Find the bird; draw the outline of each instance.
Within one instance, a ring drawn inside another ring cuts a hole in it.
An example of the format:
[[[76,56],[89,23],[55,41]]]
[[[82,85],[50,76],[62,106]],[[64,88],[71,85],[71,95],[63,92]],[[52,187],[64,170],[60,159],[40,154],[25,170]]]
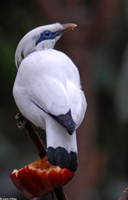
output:
[[[26,119],[42,129],[46,131],[46,144],[48,161],[53,165],[57,165],[62,169],[66,168],[73,172],[77,170],[78,166],[78,152],[76,130],[80,125],[84,118],[87,106],[86,98],[82,89],[79,70],[71,59],[64,53],[54,49],[55,44],[66,31],[74,29],[77,25],[72,23],[68,23],[62,24],[57,22],[52,24],[40,26],[28,32],[21,40],[16,48],[15,57],[15,63],[17,68],[17,72],[13,87],[13,96],[16,104],[19,110]]]

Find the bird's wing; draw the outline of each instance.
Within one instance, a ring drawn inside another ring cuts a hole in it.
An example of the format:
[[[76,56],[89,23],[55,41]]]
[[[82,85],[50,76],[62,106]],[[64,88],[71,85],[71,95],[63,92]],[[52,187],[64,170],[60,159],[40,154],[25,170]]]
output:
[[[71,108],[72,114],[73,119],[77,125],[78,126],[80,125],[83,120],[87,106],[87,104],[85,96],[83,92],[80,88],[80,85],[79,87],[74,83],[70,81],[68,81],[67,87],[67,91],[69,96]]]
[[[30,91],[30,97],[33,102],[40,108],[50,114],[51,114],[53,118],[54,116],[58,118],[59,123],[61,123],[60,119],[57,117],[65,117],[62,115],[66,115],[66,120],[68,117],[68,122],[71,114],[71,120],[72,122],[72,118],[75,123],[71,122],[71,126],[73,126],[73,130],[75,128],[75,124],[80,125],[84,117],[85,112],[86,108],[86,100],[82,90],[75,85],[71,80],[67,80],[65,86],[63,83],[56,79],[51,77],[47,77],[43,78],[38,76],[37,80],[35,76],[35,78],[31,84]],[[66,126],[69,128],[69,124]],[[66,125],[63,124],[64,128]],[[70,111],[72,112],[70,114],[69,110]]]
[[[43,79],[39,77],[36,80],[35,78],[33,85],[29,88],[30,90],[30,97],[33,102],[48,113],[49,113],[56,116],[60,115],[65,114],[69,111],[69,98],[65,89],[62,83],[55,79],[50,77],[44,78]]]

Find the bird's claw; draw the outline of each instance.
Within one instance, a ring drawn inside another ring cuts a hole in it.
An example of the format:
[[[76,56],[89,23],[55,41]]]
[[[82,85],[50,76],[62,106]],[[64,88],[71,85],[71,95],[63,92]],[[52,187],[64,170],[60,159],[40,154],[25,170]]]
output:
[[[27,122],[27,121],[21,113],[19,112],[16,116],[15,118],[17,119],[17,124],[18,128],[22,129],[23,128],[24,128]]]

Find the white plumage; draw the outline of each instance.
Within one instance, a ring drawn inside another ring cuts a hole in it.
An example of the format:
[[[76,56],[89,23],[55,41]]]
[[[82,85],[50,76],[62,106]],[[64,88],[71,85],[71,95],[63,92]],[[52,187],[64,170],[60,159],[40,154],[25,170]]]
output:
[[[79,73],[77,68],[68,56],[61,52],[53,49],[54,46],[57,40],[61,37],[62,33],[66,31],[75,27],[75,24],[64,24],[57,23],[49,25],[42,26],[35,29],[26,34],[20,42],[17,48],[15,58],[16,65],[18,69],[16,78],[13,89],[13,93],[15,101],[20,111],[26,119],[30,120],[34,124],[46,130],[46,134],[48,154],[48,158],[52,165],[58,165],[62,168],[67,168],[72,171],[75,171],[77,168],[77,152],[76,129],[81,123],[84,117],[87,105],[85,97],[81,89]]]

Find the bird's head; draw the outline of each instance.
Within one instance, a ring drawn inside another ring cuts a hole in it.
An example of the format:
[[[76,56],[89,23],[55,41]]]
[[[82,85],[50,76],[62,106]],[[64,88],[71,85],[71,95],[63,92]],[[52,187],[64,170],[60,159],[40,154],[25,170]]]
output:
[[[17,50],[16,48],[15,58],[15,62],[17,67],[18,69],[18,67],[24,58],[30,54],[35,51],[41,51],[47,49],[54,48],[54,46],[57,41],[65,31],[73,29],[78,25],[70,23],[65,24],[55,23],[49,25],[41,26],[32,30],[25,35],[21,40],[18,45]]]

